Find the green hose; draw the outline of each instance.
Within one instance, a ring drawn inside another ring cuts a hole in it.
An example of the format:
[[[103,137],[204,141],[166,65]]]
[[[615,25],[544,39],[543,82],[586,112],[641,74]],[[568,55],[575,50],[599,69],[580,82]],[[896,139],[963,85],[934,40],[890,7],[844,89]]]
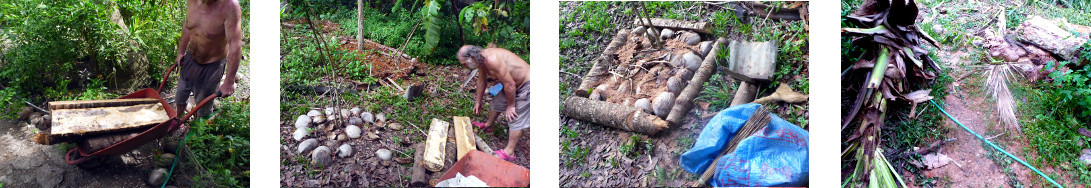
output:
[[[1009,157],[1019,162],[1032,170],[1054,185],[1062,188],[1064,187],[1034,167],[1024,161],[1013,155],[1000,148],[980,135],[971,130],[945,111],[943,108],[932,100],[929,100],[929,102],[937,107],[944,114],[964,129],[973,135],[986,143],[995,149],[1003,153]]]
[[[175,152],[179,154],[175,156],[174,162],[173,162],[166,178],[161,188],[165,188],[170,179],[170,178],[177,163],[179,158],[181,157],[179,152]],[[188,138],[189,134],[188,130],[183,138],[183,139],[179,144],[178,148],[174,151],[181,151],[181,149],[185,144]]]

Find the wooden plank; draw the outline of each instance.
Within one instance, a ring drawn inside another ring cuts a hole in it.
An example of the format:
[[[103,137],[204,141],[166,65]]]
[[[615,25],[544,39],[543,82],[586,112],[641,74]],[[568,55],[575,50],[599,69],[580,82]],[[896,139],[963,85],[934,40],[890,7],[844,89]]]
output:
[[[444,162],[446,153],[445,152],[447,140],[449,123],[448,122],[433,118],[429,128],[424,154],[423,164],[427,170],[434,172],[438,172],[442,170],[444,166]]]
[[[756,80],[769,80],[774,70],[776,61],[776,53],[778,49],[777,45],[774,41],[756,42],[750,42],[736,41],[732,40],[729,45],[730,52],[728,69]]]
[[[40,132],[33,140],[41,144],[52,144],[78,140],[83,137],[108,134],[143,129],[168,121],[170,118],[161,103],[155,103],[153,104],[141,104],[137,105],[94,108],[68,109],[59,109],[51,111],[51,128],[47,131]]]
[[[69,109],[92,108],[108,107],[123,106],[129,106],[141,104],[153,104],[161,102],[157,99],[153,98],[139,98],[135,99],[119,99],[97,100],[90,100],[68,101],[56,101],[47,103],[50,110]]]
[[[476,150],[477,149],[472,127],[470,121],[470,117],[454,116],[453,119],[457,149],[457,157],[456,161],[460,159],[467,153],[472,150]]]

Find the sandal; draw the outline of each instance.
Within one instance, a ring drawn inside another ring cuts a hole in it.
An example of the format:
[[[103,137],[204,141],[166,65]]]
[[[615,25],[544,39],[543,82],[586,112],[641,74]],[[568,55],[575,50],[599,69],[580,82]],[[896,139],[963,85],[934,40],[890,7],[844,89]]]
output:
[[[491,132],[491,126],[484,124],[486,123],[478,122],[471,122],[471,126],[472,125],[484,130],[486,132]]]
[[[502,150],[499,150],[495,151],[495,153],[499,158],[510,162],[514,160],[516,158],[512,155],[509,155],[501,149]]]

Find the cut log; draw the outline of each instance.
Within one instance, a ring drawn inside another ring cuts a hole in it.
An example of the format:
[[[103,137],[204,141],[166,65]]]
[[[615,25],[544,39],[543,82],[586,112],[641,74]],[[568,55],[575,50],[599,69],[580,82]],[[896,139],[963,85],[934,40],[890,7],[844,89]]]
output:
[[[1081,46],[1088,41],[1088,36],[1074,36],[1070,31],[1060,28],[1056,22],[1037,16],[1032,16],[1020,25],[1020,38],[1052,53],[1068,61],[1074,61],[1078,60]]]
[[[414,164],[412,167],[412,174],[410,177],[410,187],[429,187],[429,178],[427,172],[424,167],[423,162],[423,153],[425,144],[419,143],[413,146],[417,152],[414,152]]]
[[[495,155],[494,151],[483,139],[479,137],[475,137],[475,140],[477,148],[481,151],[486,153],[490,155]]]
[[[654,115],[643,112],[643,110],[635,107],[602,101],[596,101],[581,97],[573,96],[566,99],[561,110],[563,115],[605,126],[612,127],[628,131],[638,132],[653,135],[662,130],[668,128],[668,123],[664,120]]]
[[[467,153],[472,150],[477,150],[475,136],[473,133],[473,129],[471,125],[470,118],[466,117],[456,116],[453,119],[453,125],[457,148],[457,155],[456,161],[460,159]]]
[[[625,44],[629,33],[628,29],[623,29],[617,33],[600,56],[596,59],[594,64],[591,69],[584,78],[579,86],[576,90],[575,95],[583,97],[588,97],[590,93],[587,91],[591,88],[596,86],[605,81],[613,75],[608,72],[618,63],[616,59],[616,51]]]
[[[97,108],[104,107],[129,106],[143,104],[154,104],[159,103],[159,100],[154,98],[140,98],[136,99],[119,99],[97,100],[89,100],[67,101],[56,101],[47,103],[50,110],[69,109]]]
[[[737,105],[750,103],[756,96],[757,89],[753,84],[746,82],[741,82],[731,102],[730,106],[735,106]]]
[[[711,30],[712,24],[708,22],[698,22],[678,20],[671,19],[657,18],[650,18],[651,25],[657,28],[669,28],[677,30],[689,30],[703,34],[711,34]],[[640,20],[636,20],[633,25],[642,25]]]
[[[674,106],[665,120],[672,125],[679,125],[692,106],[695,99],[703,88],[703,83],[707,82],[716,69],[716,58],[705,58],[693,77],[688,83],[689,83],[678,95],[675,99]],[[724,38],[720,38],[715,41],[708,57],[717,57],[717,54],[722,45],[728,41]]]
[[[429,129],[428,138],[425,145],[423,164],[426,169],[433,172],[438,172],[443,169],[444,165],[446,147],[449,123],[438,119],[433,118]]]
[[[76,141],[83,137],[101,135],[143,129],[165,122],[170,119],[161,103],[143,104],[136,105],[93,108],[67,109],[57,109],[52,111],[51,120],[52,124],[50,130],[41,132],[32,139],[39,144],[52,144]]]

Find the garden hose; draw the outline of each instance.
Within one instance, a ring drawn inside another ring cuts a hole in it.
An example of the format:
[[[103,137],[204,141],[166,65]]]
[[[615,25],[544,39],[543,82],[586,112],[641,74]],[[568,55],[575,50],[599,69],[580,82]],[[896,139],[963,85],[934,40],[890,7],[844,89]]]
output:
[[[957,124],[970,133],[979,139],[983,141],[989,145],[993,148],[1003,153],[1009,157],[1019,162],[1032,170],[1054,185],[1063,188],[1061,185],[1034,167],[1024,161],[1000,148],[980,135],[976,133],[964,125],[955,118],[946,112],[941,106],[934,102],[934,100],[928,100],[934,105],[945,115]]]
[[[174,157],[175,158],[168,173],[164,182],[161,186],[161,188],[165,188],[170,179],[171,176],[180,156],[180,152],[179,155]],[[182,140],[179,144],[178,148],[174,151],[181,151],[181,149],[185,144],[187,139],[190,134],[187,130],[186,133]]]

